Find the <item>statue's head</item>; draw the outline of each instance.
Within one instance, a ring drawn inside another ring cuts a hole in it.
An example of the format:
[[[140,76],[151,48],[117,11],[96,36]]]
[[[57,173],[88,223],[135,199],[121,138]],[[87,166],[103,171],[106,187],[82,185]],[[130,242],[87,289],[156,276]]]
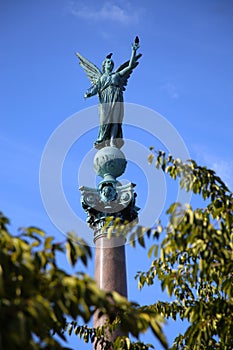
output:
[[[102,71],[103,73],[108,72],[112,72],[112,71],[114,67],[114,63],[112,59],[111,60],[112,53],[109,54],[109,56],[108,54],[102,64]]]

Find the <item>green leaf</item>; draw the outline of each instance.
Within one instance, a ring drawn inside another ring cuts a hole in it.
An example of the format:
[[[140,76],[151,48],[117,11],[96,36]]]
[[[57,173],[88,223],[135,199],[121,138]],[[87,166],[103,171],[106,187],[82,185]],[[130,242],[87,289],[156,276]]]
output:
[[[149,154],[148,159],[148,163],[151,164],[152,164],[152,163],[154,159],[154,155],[153,154]]]
[[[48,237],[45,239],[44,246],[45,251],[46,250],[51,249],[52,246],[51,243],[52,242],[54,238],[52,237]]]

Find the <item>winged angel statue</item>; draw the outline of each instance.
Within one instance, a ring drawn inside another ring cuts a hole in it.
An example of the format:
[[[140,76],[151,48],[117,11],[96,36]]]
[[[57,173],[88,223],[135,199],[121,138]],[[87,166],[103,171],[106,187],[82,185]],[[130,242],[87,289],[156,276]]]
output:
[[[86,92],[84,96],[86,98],[98,94],[99,100],[99,106],[100,126],[97,141],[93,144],[96,148],[100,149],[107,146],[113,146],[120,148],[124,145],[122,130],[122,122],[124,114],[123,92],[125,89],[128,80],[133,70],[138,65],[138,61],[142,54],[136,54],[139,44],[139,39],[137,36],[132,46],[132,50],[131,59],[119,66],[113,73],[114,63],[111,58],[112,54],[107,55],[102,65],[102,71],[95,65],[78,53],[76,53],[77,57],[79,58],[81,67],[83,67],[92,85]]]

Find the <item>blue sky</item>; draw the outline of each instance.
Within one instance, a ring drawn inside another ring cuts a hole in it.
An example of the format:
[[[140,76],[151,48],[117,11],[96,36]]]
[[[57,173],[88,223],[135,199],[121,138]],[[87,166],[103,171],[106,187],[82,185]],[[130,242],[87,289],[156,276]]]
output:
[[[231,0],[182,0],[114,1],[22,0],[0,0],[0,29],[1,41],[0,64],[1,69],[0,94],[1,126],[0,130],[1,178],[1,190],[0,194],[1,210],[11,218],[11,228],[13,232],[19,226],[36,225],[59,238],[63,235],[50,220],[44,208],[40,194],[39,181],[40,163],[44,148],[50,136],[60,124],[76,113],[97,104],[96,97],[84,101],[83,94],[90,85],[73,52],[78,51],[100,67],[107,53],[112,52],[116,67],[129,58],[132,41],[137,34],[140,38],[140,50],[143,54],[138,67],[130,78],[125,95],[125,102],[141,105],[158,112],[174,127],[181,136],[192,158],[203,164],[214,169],[232,189],[233,185],[232,175],[233,169],[232,149],[233,81],[233,5]],[[85,220],[85,215],[80,209],[77,175],[82,159],[91,149],[97,132],[95,128],[74,144],[67,156],[63,171],[63,185],[67,200],[72,208]],[[146,268],[148,262],[143,259],[135,259],[135,251],[128,250],[129,295],[131,299],[142,301],[160,297],[154,286],[144,292],[137,292],[132,278],[138,269]],[[140,169],[131,161],[131,171],[127,174],[129,181],[136,182],[139,206],[143,207],[146,201],[145,194],[148,189],[145,184],[148,177],[145,168]],[[124,130],[128,138],[147,148],[150,141],[161,149],[163,143],[129,127]],[[173,200],[169,189],[166,193],[166,201]],[[80,118],[80,129],[85,123],[85,118]],[[172,330],[168,330],[169,339],[172,339]],[[173,335],[179,327],[173,327]],[[93,272],[92,265],[89,273]]]

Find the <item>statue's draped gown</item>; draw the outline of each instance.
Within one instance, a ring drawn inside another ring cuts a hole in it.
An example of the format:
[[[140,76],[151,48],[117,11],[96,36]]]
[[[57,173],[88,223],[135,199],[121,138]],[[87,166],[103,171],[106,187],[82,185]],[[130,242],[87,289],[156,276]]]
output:
[[[122,76],[118,73],[109,73],[111,75],[103,74],[98,83],[99,107],[100,122],[100,126],[97,141],[96,139],[95,145],[97,146],[103,143],[109,145],[110,141],[109,140],[113,140],[115,146],[119,148],[123,145],[122,123],[124,114],[123,93],[125,89],[122,83]]]

